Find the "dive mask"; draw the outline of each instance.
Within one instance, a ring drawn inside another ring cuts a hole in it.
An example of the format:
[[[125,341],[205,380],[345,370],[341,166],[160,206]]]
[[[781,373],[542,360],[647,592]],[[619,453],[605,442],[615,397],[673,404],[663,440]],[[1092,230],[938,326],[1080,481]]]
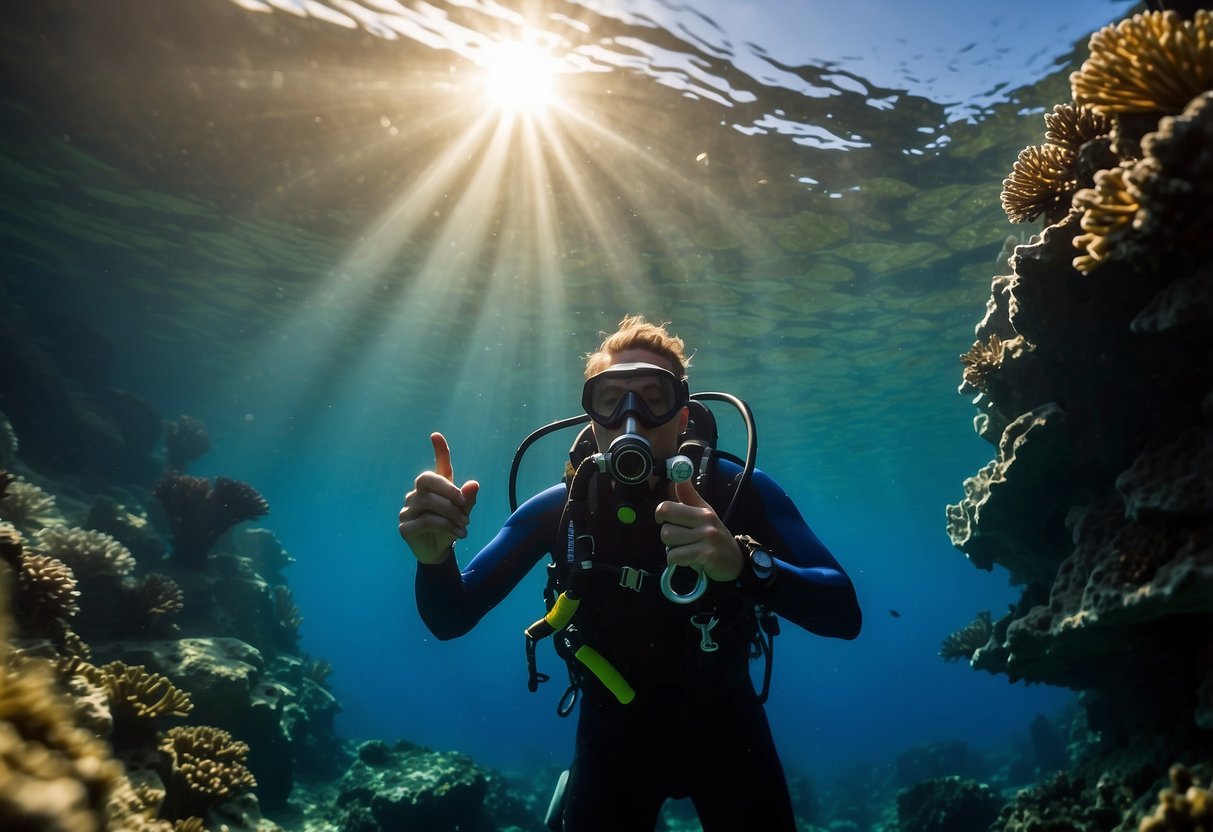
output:
[[[654,428],[666,423],[688,403],[689,391],[687,380],[658,365],[638,362],[617,364],[609,367],[587,380],[583,388],[582,406],[593,421],[608,429],[616,429],[623,425],[629,414],[645,427]]]

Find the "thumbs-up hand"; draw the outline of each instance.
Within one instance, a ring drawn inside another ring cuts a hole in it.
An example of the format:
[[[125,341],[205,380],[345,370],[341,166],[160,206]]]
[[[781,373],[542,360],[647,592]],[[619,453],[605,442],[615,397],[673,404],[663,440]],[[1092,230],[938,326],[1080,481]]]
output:
[[[399,532],[419,562],[430,564],[442,562],[454,540],[467,537],[467,526],[478,495],[479,485],[476,481],[469,481],[460,486],[455,486],[449,446],[443,434],[433,432],[431,436],[435,457],[434,470],[424,472],[416,478],[413,490],[406,495],[399,517]]]
[[[738,544],[712,507],[700,496],[691,481],[674,484],[675,499],[661,502],[655,510],[655,518],[661,525],[661,540],[667,546],[667,565],[687,566],[701,570],[710,580],[725,582],[734,580],[741,574],[743,558]]]

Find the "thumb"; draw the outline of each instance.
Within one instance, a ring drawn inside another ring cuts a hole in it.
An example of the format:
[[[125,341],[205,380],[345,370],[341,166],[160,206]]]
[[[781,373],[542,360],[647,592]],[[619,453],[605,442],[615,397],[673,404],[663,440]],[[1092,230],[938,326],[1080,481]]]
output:
[[[685,505],[696,507],[710,507],[708,503],[700,496],[694,485],[693,480],[688,480],[683,482],[675,483],[675,495],[678,501]]]
[[[441,476],[453,482],[454,475],[449,446],[444,436],[440,433],[434,432],[430,437],[433,446],[435,459],[435,471]]]
[[[477,481],[471,480],[461,486],[461,491],[464,497],[465,501],[463,508],[465,512],[470,513],[477,500],[480,486]]]

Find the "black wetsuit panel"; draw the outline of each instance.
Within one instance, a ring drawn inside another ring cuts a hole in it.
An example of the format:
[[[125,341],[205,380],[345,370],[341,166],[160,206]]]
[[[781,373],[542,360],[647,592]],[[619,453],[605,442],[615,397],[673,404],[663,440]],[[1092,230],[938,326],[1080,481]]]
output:
[[[632,592],[609,582],[591,582],[574,620],[591,643],[634,685],[636,700],[621,706],[592,675],[583,673],[577,744],[566,797],[566,831],[647,832],[653,828],[662,804],[669,797],[691,797],[706,832],[794,832],[795,824],[785,779],[763,709],[749,682],[747,654],[754,617],[731,614],[754,601],[807,630],[827,637],[854,638],[861,627],[860,611],[850,579],[805,522],[787,495],[771,478],[757,470],[728,526],[733,533],[753,535],[776,558],[777,572],[773,585],[750,597],[732,585],[712,584],[705,598],[685,608],[668,602],[655,589],[656,579],[646,578],[646,592]],[[561,483],[531,498],[516,511],[495,538],[460,572],[454,559],[417,569],[417,605],[426,624],[441,639],[465,634],[522,579],[556,543],[568,490]],[[660,572],[665,559],[652,514],[643,514],[634,526],[594,533],[603,542],[594,560]],[[720,626],[712,632],[721,647],[715,652],[700,651],[700,633],[689,620],[698,608],[719,614]],[[718,485],[730,482],[741,470],[734,462],[718,458],[712,480]],[[722,511],[718,492],[706,497]]]

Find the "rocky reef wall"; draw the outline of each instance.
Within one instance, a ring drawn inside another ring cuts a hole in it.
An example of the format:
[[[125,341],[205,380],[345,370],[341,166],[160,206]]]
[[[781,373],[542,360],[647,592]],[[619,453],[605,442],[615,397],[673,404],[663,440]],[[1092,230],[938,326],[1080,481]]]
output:
[[[964,496],[947,510],[947,530],[954,544],[979,568],[1003,567],[1023,595],[1001,618],[985,613],[944,642],[944,658],[966,658],[975,669],[1080,690],[1093,740],[1087,756],[1095,768],[1120,763],[1163,772],[1172,761],[1207,762],[1213,746],[1213,17],[1202,9],[1187,20],[1173,12],[1137,14],[1092,36],[1088,61],[1071,77],[1072,99],[1045,115],[1045,143],[1024,150],[1004,185],[1003,205],[1012,221],[1044,220],[1041,232],[1013,253],[1010,274],[997,276],[972,349],[964,357],[962,392],[979,408],[974,429],[998,449],[992,461],[964,483]]]

